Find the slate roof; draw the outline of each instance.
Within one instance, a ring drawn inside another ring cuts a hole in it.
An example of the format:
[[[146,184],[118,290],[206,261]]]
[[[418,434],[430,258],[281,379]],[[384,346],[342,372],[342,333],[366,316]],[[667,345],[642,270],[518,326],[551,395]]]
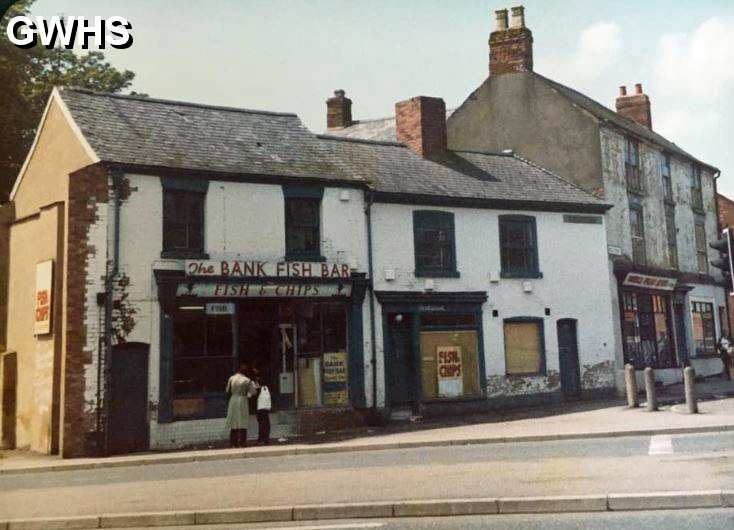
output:
[[[333,155],[340,160],[345,171],[363,175],[370,180],[372,189],[381,194],[406,195],[418,195],[439,200],[450,198],[477,201],[491,201],[496,203],[532,206],[538,209],[563,209],[572,211],[576,208],[603,211],[610,206],[580,188],[545,169],[510,153],[496,154],[465,151],[450,151],[438,158],[424,159],[402,144],[342,138],[330,135],[319,135],[322,142]],[[548,203],[556,205],[551,208]]]
[[[145,97],[100,93],[80,89],[60,88],[59,93],[85,138],[102,161],[122,164],[242,174],[348,180],[359,179],[358,175],[347,176],[295,114],[231,108],[172,101]]]
[[[347,138],[394,142],[397,142],[395,116],[378,119],[360,120],[355,121],[351,126],[339,129],[328,129],[325,134]],[[452,115],[455,109],[447,109],[446,114],[447,119]]]

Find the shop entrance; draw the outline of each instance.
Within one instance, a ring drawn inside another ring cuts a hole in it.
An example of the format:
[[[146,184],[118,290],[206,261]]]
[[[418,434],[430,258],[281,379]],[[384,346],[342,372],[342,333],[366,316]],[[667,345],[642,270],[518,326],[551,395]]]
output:
[[[416,388],[415,375],[416,371],[412,341],[412,315],[389,315],[389,343],[388,352],[390,356],[388,360],[388,391],[389,403],[391,407],[398,407],[410,404],[415,400]]]

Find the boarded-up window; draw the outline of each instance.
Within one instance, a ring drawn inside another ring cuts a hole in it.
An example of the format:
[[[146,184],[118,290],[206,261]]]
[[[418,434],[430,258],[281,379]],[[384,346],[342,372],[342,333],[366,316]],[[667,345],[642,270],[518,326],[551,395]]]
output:
[[[461,388],[461,396],[479,395],[481,391],[479,381],[478,352],[478,341],[477,330],[457,330],[455,331],[420,331],[422,399],[432,399],[440,397],[459,397],[439,393],[440,379],[449,379],[460,372],[461,383],[457,388]],[[439,372],[440,355],[450,358],[444,366],[448,365],[454,370],[450,373]],[[451,359],[451,354],[458,354],[458,359]]]
[[[545,368],[542,324],[542,320],[507,320],[504,325],[506,374],[510,375],[517,374],[536,374],[544,372]]]

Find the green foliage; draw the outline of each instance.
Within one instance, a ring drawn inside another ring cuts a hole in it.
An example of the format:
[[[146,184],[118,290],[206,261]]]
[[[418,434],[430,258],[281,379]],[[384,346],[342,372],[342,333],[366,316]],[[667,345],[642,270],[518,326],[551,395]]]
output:
[[[48,98],[54,86],[71,86],[106,92],[118,92],[130,87],[135,74],[128,70],[120,71],[106,62],[103,53],[96,51],[79,54],[73,51],[58,48],[49,50],[40,45],[25,50],[17,48],[9,41],[5,32],[8,20],[13,16],[27,15],[34,0],[21,0],[13,5],[0,23],[0,117],[0,204],[6,199],[31,144]]]

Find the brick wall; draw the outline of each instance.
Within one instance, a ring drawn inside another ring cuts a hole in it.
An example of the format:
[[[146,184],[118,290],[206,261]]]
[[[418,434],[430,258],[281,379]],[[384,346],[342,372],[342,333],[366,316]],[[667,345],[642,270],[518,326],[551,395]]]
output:
[[[397,138],[398,142],[404,143],[419,155],[425,157],[443,153],[447,147],[446,116],[445,102],[440,98],[418,96],[408,100],[396,103],[396,118]]]
[[[511,28],[492,32],[489,41],[489,70],[490,76],[495,76],[510,73],[533,71],[533,52],[532,48],[533,42],[532,32],[526,27],[520,28]]]
[[[720,228],[734,228],[734,201],[720,194],[717,194],[718,212]],[[734,331],[734,297],[727,293],[728,316],[729,320],[729,330],[730,336]]]
[[[106,255],[106,249],[98,249],[90,240],[90,233],[100,220],[101,209],[106,211],[109,193],[107,171],[99,165],[94,165],[70,174],[67,213],[68,224],[67,241],[66,293],[64,313],[66,317],[65,348],[62,388],[62,425],[61,456],[66,457],[84,456],[93,452],[89,439],[96,427],[96,410],[87,402],[90,393],[88,372],[94,361],[96,341],[89,341],[89,323],[87,317],[90,307],[90,300],[96,295],[94,287],[98,280],[89,273],[98,251]]]

